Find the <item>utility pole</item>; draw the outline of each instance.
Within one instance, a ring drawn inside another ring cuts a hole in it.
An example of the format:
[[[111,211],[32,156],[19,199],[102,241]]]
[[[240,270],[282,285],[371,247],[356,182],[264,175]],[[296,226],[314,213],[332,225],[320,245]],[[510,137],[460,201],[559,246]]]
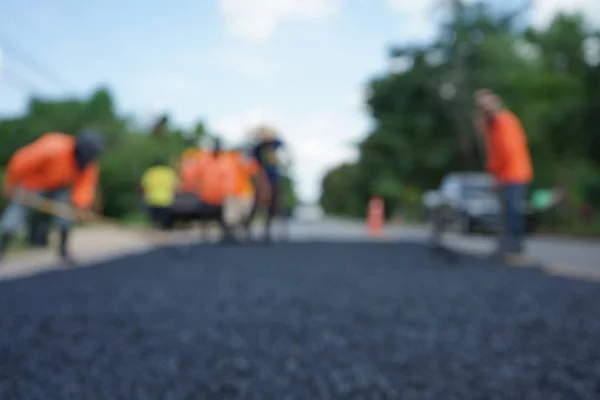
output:
[[[464,6],[460,0],[451,0],[452,16],[456,35],[451,50],[451,77],[455,91],[455,95],[451,102],[452,104],[451,108],[453,116],[458,132],[459,151],[460,151],[463,168],[467,170],[472,170],[478,167],[476,156],[476,146],[474,146],[472,121],[472,102],[471,98],[473,91],[469,70],[464,58],[468,38],[464,34]]]

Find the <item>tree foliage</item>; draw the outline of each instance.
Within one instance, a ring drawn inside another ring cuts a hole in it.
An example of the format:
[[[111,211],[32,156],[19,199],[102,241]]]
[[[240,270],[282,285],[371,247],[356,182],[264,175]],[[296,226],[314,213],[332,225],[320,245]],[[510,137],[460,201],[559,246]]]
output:
[[[522,12],[498,13],[482,4],[465,5],[455,1],[452,17],[442,26],[438,39],[426,46],[394,47],[390,52],[390,61],[410,66],[401,72],[390,72],[372,79],[368,86],[367,106],[374,121],[374,128],[359,145],[359,160],[354,164],[344,164],[332,169],[323,179],[321,205],[328,214],[364,215],[368,200],[373,194],[381,195],[390,205],[410,203],[416,188],[419,192],[437,188],[443,176],[454,170],[482,170],[484,158],[482,143],[472,124],[474,112],[472,94],[476,88],[487,87],[499,93],[506,105],[520,117],[526,130],[535,168],[535,186],[553,186],[566,176],[572,187],[580,191],[585,200],[599,206],[600,198],[593,195],[600,180],[600,136],[598,132],[600,121],[600,67],[586,58],[585,50],[586,42],[592,34],[579,15],[558,15],[546,30],[523,27]]]

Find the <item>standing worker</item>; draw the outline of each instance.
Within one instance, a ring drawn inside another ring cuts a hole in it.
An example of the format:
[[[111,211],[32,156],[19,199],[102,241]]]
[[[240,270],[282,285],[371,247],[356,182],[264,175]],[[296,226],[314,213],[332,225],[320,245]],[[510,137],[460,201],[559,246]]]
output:
[[[19,193],[24,195],[31,194],[40,195],[51,200],[73,205],[77,211],[77,219],[86,219],[94,201],[99,173],[99,167],[97,160],[103,150],[104,144],[102,137],[92,132],[86,132],[76,137],[61,133],[46,133],[32,143],[15,152],[7,165],[4,192],[8,199]],[[3,257],[10,242],[17,230],[27,219],[30,209],[16,198],[11,200],[0,219],[0,259]],[[62,217],[56,217],[60,234],[59,256],[68,263],[73,263],[68,250],[68,243],[73,221]]]
[[[179,179],[175,170],[162,160],[156,160],[152,167],[146,170],[141,179],[141,188],[143,193],[145,205],[148,211],[150,219],[154,226],[160,229],[167,229],[171,227],[171,209]]]
[[[478,129],[484,136],[487,159],[487,170],[495,179],[500,199],[502,214],[502,232],[500,236],[496,256],[504,260],[508,257],[517,256],[522,257],[525,250],[524,243],[526,228],[526,217],[525,208],[527,189],[533,178],[533,170],[526,137],[524,130],[518,118],[511,112],[503,107],[498,96],[489,90],[483,89],[476,92],[475,100],[478,111],[475,122]]]
[[[281,167],[280,162],[277,156],[277,151],[281,148],[285,148],[284,144],[273,129],[262,125],[255,130],[255,142],[251,150],[251,154],[258,164],[262,173],[258,180],[254,206],[251,215],[255,214],[256,210],[264,195],[263,190],[268,190],[268,210],[266,218],[264,238],[266,242],[271,240],[271,227],[273,218],[278,214],[280,185],[281,177]],[[266,182],[261,182],[261,178],[265,179]]]
[[[205,220],[216,219],[220,226],[222,233],[222,242],[237,242],[236,238],[229,225],[224,214],[224,204],[228,195],[230,178],[230,170],[226,154],[223,150],[220,138],[215,138],[211,154],[206,156],[198,165],[196,172],[197,192],[201,203],[202,213]]]
[[[247,157],[240,151],[233,151],[228,153],[226,162],[227,174],[229,180],[227,194],[224,205],[224,217],[229,226],[235,226],[243,230],[243,234],[246,239],[250,239],[251,227],[251,221],[250,216],[254,203],[255,195],[252,180],[258,170],[258,165],[255,160]]]

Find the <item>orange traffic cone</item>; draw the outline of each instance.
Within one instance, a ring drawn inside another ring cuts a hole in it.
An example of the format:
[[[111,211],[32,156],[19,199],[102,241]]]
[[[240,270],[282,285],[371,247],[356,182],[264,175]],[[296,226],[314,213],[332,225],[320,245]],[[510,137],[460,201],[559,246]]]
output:
[[[373,197],[369,202],[368,207],[367,224],[367,228],[370,236],[375,237],[380,237],[383,231],[384,213],[384,206],[383,199],[379,197]]]

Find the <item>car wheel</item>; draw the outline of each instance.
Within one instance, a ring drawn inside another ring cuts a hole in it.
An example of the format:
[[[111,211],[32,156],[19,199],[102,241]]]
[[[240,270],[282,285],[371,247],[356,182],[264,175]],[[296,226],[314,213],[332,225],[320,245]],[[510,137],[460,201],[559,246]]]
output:
[[[471,234],[474,232],[474,224],[472,220],[469,216],[465,215],[463,215],[462,217],[461,215],[460,225],[460,229],[461,233],[466,235]]]

